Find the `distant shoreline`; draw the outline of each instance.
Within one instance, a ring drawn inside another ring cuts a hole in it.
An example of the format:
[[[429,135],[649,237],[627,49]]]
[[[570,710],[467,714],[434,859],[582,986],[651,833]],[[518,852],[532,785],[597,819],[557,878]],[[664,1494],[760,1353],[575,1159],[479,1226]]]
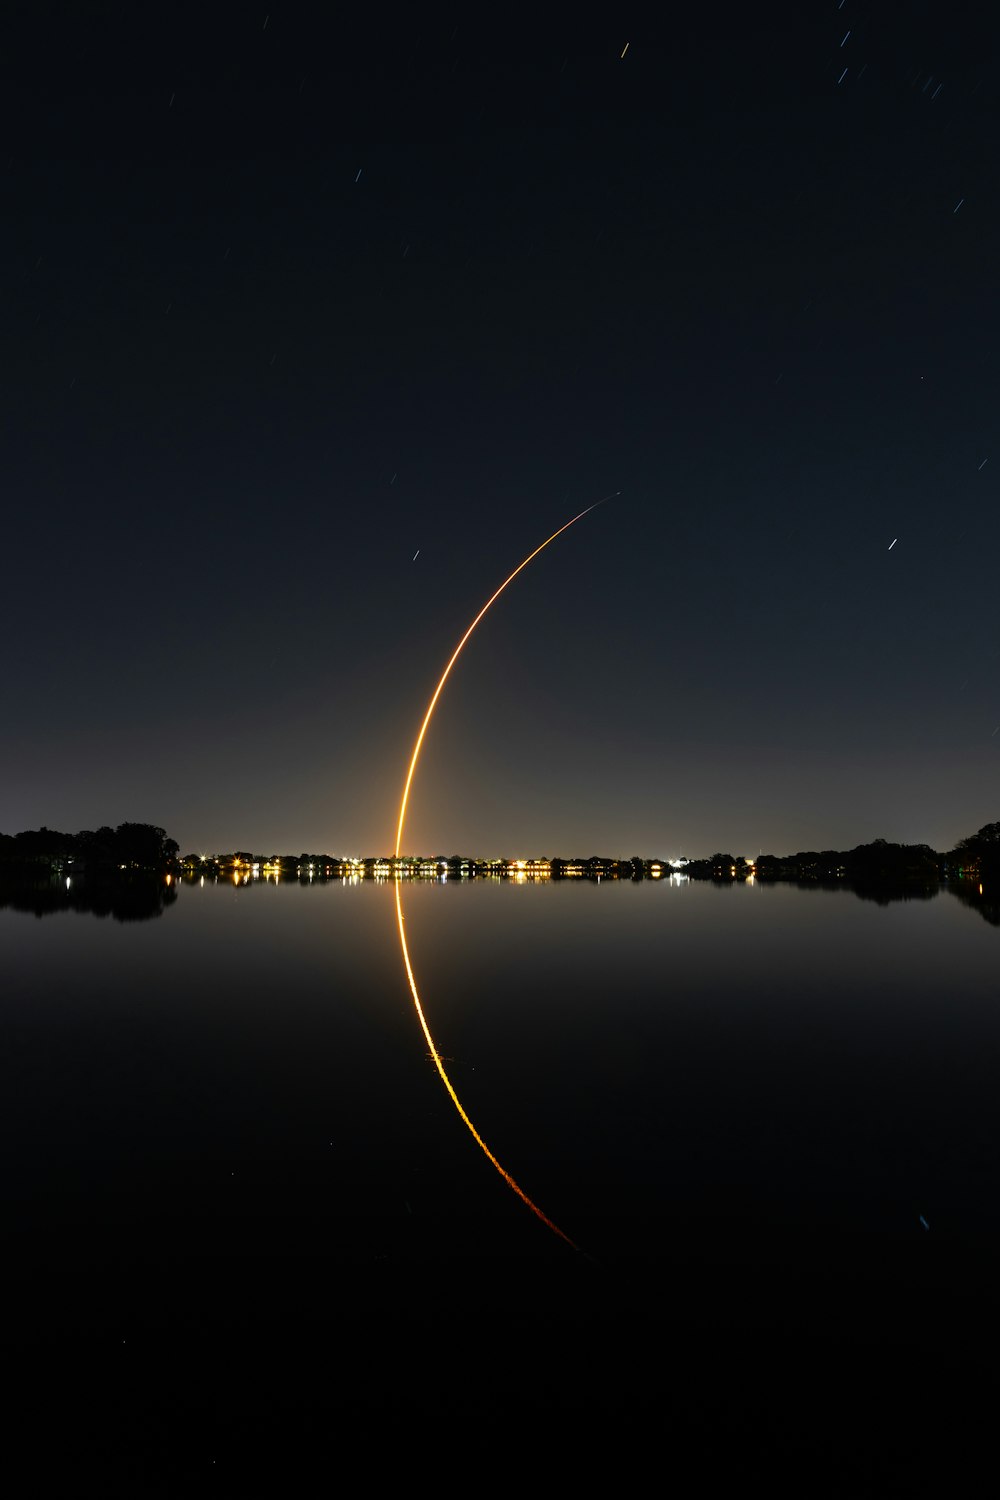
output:
[[[761,853],[753,860],[723,852],[696,859],[609,855],[520,857],[464,855],[347,856],[324,853],[259,854],[248,851],[179,855],[177,842],[156,825],[127,824],[69,835],[43,827],[14,835],[0,834],[0,874],[47,872],[58,874],[110,876],[146,872],[183,876],[224,875],[228,877],[415,879],[419,878],[594,879],[658,880],[674,876],[723,882],[740,880],[926,885],[949,879],[994,880],[1000,873],[1000,823],[992,823],[943,854],[923,844],[899,844],[880,839],[845,850],[800,851],[783,856]]]

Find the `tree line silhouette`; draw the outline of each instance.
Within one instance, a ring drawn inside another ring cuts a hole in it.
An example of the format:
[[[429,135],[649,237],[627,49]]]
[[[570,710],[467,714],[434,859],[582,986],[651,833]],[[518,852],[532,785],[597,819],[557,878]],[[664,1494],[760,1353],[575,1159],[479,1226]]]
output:
[[[1000,821],[984,825],[978,832],[960,840],[950,852],[939,853],[925,844],[901,844],[880,839],[845,850],[809,850],[781,856],[761,853],[752,863],[726,852],[717,852],[709,858],[691,861],[684,870],[692,878],[725,879],[745,878],[752,870],[759,880],[837,880],[861,886],[873,885],[933,883],[950,875],[973,880],[995,879],[1000,873]]]
[[[107,826],[71,834],[43,827],[14,834],[0,834],[0,861],[9,866],[56,868],[71,864],[82,871],[163,870],[171,868],[178,852],[177,842],[168,837],[164,829],[150,824],[126,822],[113,829]]]

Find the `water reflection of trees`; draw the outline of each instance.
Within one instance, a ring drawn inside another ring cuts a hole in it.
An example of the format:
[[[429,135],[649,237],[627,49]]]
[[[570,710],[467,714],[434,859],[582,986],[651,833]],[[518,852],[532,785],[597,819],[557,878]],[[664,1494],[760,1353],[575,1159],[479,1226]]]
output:
[[[940,890],[937,884],[892,883],[882,884],[855,882],[843,879],[811,879],[780,882],[799,891],[809,893],[840,893],[883,906],[900,902],[933,900]],[[760,884],[770,887],[778,883],[768,881]]]
[[[6,876],[0,882],[0,908],[31,914],[39,918],[66,911],[86,913],[123,923],[149,920],[160,917],[177,899],[177,883],[162,876],[130,876],[98,880],[59,876],[20,880]]]
[[[937,884],[874,884],[819,879],[789,882],[795,889],[805,892],[841,892],[883,907],[899,902],[925,902],[933,900],[941,893],[949,894],[976,911],[987,923],[1000,927],[1000,894],[995,886],[985,895],[980,884],[967,880],[950,881]]]
[[[967,881],[961,880],[943,885],[942,889],[969,907],[977,911],[982,918],[991,925],[1000,926],[1000,888],[990,887],[990,894],[983,894],[980,885]]]
[[[933,900],[938,894],[940,888],[936,885],[910,885],[892,886],[852,883],[848,887],[854,896],[863,901],[869,901],[884,907],[897,902],[926,901]]]

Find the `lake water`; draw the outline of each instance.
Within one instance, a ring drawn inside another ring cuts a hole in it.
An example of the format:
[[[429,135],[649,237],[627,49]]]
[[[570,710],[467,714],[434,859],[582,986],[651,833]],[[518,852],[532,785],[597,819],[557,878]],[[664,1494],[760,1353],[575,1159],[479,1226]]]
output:
[[[213,1447],[235,1464],[232,1406],[224,1418],[176,1343],[180,1325],[232,1366],[253,1367],[250,1334],[312,1369],[302,1326],[349,1328],[366,1380],[387,1379],[360,1330],[359,1300],[384,1331],[397,1318],[431,1338],[438,1306],[451,1304],[463,1329],[490,1309],[492,1387],[533,1391],[532,1411],[563,1407],[503,1331],[515,1307],[574,1328],[560,1378],[573,1384],[588,1326],[602,1328],[623,1361],[641,1323],[689,1350],[725,1336],[729,1353],[775,1340],[892,1352],[905,1363],[920,1346],[957,1360],[984,1319],[1000,1228],[997,1184],[1000,932],[991,909],[941,894],[880,904],[846,891],[687,882],[415,883],[401,890],[411,959],[430,1028],[462,1104],[498,1161],[583,1253],[567,1248],[513,1193],[468,1133],[429,1059],[402,965],[392,884],[220,882],[173,886],[157,919],[125,922],[82,911],[0,911],[5,976],[2,1069],[8,1259],[22,1288],[23,1348],[57,1348],[67,1370],[89,1349],[118,1395],[117,1339],[147,1348],[146,1375],[182,1363],[193,1409],[170,1390],[189,1482],[203,1483]],[[601,1380],[599,1403],[606,1410],[618,1387]]]

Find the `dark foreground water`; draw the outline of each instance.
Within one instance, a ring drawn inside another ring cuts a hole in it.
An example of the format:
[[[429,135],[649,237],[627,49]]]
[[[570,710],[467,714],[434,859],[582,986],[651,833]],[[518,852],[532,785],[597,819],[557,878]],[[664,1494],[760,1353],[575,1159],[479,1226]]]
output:
[[[989,909],[941,895],[878,903],[847,891],[699,884],[408,885],[402,892],[411,957],[429,1022],[461,1100],[492,1152],[580,1250],[569,1249],[517,1200],[467,1132],[428,1058],[402,966],[391,885],[233,885],[173,887],[150,904],[93,902],[71,892],[0,910],[4,980],[2,1077],[8,1324],[39,1494],[64,1471],[122,1493],[217,1493],[269,1472],[292,1483],[336,1450],[425,1428],[436,1443],[475,1440],[494,1466],[534,1443],[558,1455],[563,1476],[606,1464],[620,1486],[655,1451],[670,1452],[674,1473],[762,1475],[819,1494],[892,1493],[925,1472],[938,1443],[958,1461],[989,1423],[1000,1205],[996,1156],[1000,1118],[1000,933]]]

